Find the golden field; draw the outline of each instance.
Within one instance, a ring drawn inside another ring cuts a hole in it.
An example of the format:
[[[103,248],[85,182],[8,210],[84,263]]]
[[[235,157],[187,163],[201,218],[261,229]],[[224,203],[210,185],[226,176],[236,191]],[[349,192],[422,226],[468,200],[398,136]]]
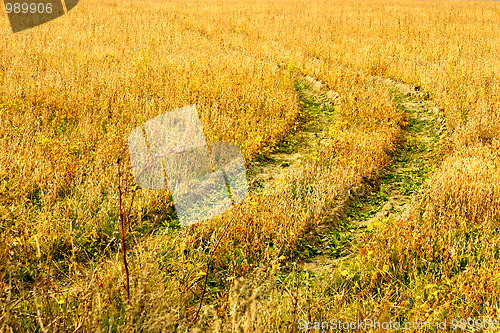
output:
[[[137,331],[294,331],[299,316],[312,321],[374,317],[404,320],[442,320],[446,318],[499,318],[500,162],[499,152],[500,4],[494,2],[450,1],[256,0],[247,2],[223,0],[167,1],[83,1],[65,16],[31,30],[0,36],[0,317],[0,332]],[[181,229],[166,208],[170,201],[163,191],[136,190],[126,150],[127,136],[135,127],[160,114],[190,104],[197,104],[207,141],[227,141],[239,144],[248,164],[266,155],[289,134],[298,130],[309,114],[298,86],[304,75],[315,77],[340,94],[342,102],[329,129],[329,144],[303,163],[292,165],[289,172],[264,194],[251,193],[240,206],[222,216]],[[404,126],[404,114],[396,105],[389,90],[373,78],[379,76],[421,87],[443,112],[447,133],[442,149],[443,158],[423,188],[416,212],[403,220],[383,223],[334,271],[311,285],[306,294],[262,289],[261,295],[234,291],[243,277],[260,287],[276,277],[259,274],[295,260],[293,254],[301,236],[321,222],[336,205],[347,198],[335,190],[362,182],[363,171],[387,166]],[[124,157],[124,207],[130,207],[131,230],[127,239],[131,284],[129,301],[125,289],[120,250],[117,158]],[[215,244],[234,213],[234,221],[215,253],[201,315],[196,316],[209,255],[207,244]],[[9,29],[7,15],[1,16],[0,31]],[[341,170],[355,170],[346,178]]]

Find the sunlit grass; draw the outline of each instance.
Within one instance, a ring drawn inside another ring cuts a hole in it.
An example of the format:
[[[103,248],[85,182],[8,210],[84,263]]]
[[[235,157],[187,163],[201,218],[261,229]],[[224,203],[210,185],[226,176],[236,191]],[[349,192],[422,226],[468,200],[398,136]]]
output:
[[[231,322],[234,281],[283,256],[290,258],[300,236],[315,225],[340,197],[337,189],[361,182],[360,171],[386,165],[402,126],[407,126],[407,114],[398,110],[389,90],[372,78],[374,74],[418,85],[443,109],[448,135],[442,149],[447,154],[441,167],[429,178],[420,207],[425,214],[375,230],[357,256],[327,280],[315,303],[305,296],[310,308],[316,304],[318,318],[329,315],[326,304],[337,304],[346,318],[354,318],[362,311],[380,314],[388,301],[399,304],[395,316],[410,318],[495,315],[497,285],[496,230],[500,212],[498,139],[500,7],[496,2],[395,1],[383,0],[361,4],[353,1],[269,1],[245,2],[225,0],[185,3],[173,1],[88,1],[83,1],[67,15],[32,30],[0,37],[0,306],[0,329],[66,331],[80,327],[88,332],[97,327],[114,332],[119,327],[171,330],[177,322],[183,327],[191,319],[199,298],[202,273],[210,247],[233,212],[189,228],[179,228],[166,193],[138,189],[131,209],[130,258],[133,299],[126,305],[119,252],[116,159],[125,155],[128,133],[143,121],[184,105],[197,104],[207,141],[227,141],[239,144],[247,162],[265,153],[300,126],[307,105],[296,88],[304,73],[320,79],[340,95],[341,105],[334,109],[328,145],[318,152],[318,159],[290,167],[290,172],[276,183],[274,193],[249,195],[219,249],[210,276],[206,316]],[[124,204],[129,207],[135,184],[127,165]],[[295,309],[275,307],[269,318],[277,318]],[[0,26],[7,28],[7,17],[2,17]],[[346,180],[342,170],[354,170]]]

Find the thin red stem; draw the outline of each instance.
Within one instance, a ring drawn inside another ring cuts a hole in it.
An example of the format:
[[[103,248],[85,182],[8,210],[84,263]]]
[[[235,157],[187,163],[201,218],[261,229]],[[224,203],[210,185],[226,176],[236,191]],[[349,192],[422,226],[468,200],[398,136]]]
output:
[[[120,211],[119,215],[120,219],[122,240],[121,244],[122,256],[125,270],[126,278],[126,284],[127,298],[129,301],[130,297],[129,274],[126,254],[125,237],[124,217],[123,208],[122,198],[121,179],[121,161],[122,160],[118,159],[118,173],[119,179],[118,183],[119,195],[119,207]]]

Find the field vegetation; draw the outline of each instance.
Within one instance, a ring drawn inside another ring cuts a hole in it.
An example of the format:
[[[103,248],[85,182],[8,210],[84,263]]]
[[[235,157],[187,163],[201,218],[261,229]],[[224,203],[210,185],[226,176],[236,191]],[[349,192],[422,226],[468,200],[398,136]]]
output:
[[[367,318],[408,321],[499,318],[500,257],[500,91],[500,6],[497,2],[388,0],[361,1],[279,0],[219,0],[171,1],[83,0],[69,14],[31,30],[0,36],[0,301],[0,332],[231,331],[295,331],[299,317],[309,321],[350,320]],[[292,136],[300,132],[322,112],[331,112],[334,118],[319,133],[326,138],[317,149],[288,167],[261,191],[252,188],[245,201],[222,216],[185,228],[179,226],[168,192],[137,189],[132,175],[126,145],[129,133],[138,125],[162,113],[195,103],[208,141],[231,141],[241,146],[249,173],[275,150],[285,149]],[[356,228],[336,229],[346,221],[344,214],[334,214],[340,207],[352,217],[357,198],[350,198],[348,190],[365,183],[376,193],[379,170],[389,170],[404,145],[408,149],[408,133],[419,139],[418,114],[401,106],[399,93],[380,78],[410,85],[420,92],[418,99],[435,102],[445,130],[436,145],[417,184],[404,191],[416,197],[408,214],[376,220],[365,232],[354,231],[341,242],[350,244],[322,273],[308,271],[303,265],[305,249],[315,254],[305,235],[327,225],[336,239]],[[117,161],[121,161],[124,206],[130,226],[127,239],[131,285],[128,300],[120,251]],[[339,95],[332,109],[326,109],[308,94],[311,76]],[[209,260],[207,290],[197,316]],[[0,20],[1,31],[9,28],[6,14]]]

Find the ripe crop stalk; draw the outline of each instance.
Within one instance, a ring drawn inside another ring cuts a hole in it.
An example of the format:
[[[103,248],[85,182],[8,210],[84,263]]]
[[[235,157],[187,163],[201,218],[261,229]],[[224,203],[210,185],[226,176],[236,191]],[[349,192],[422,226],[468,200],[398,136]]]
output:
[[[209,271],[211,264],[214,258],[214,255],[221,241],[224,237],[232,223],[236,215],[237,211],[238,210],[234,209],[231,219],[226,226],[222,234],[217,241],[214,248],[213,247],[212,252],[209,261],[208,261],[206,270],[204,278],[204,282],[202,292],[200,299],[200,303],[196,313],[190,326],[190,328],[195,324],[199,315],[199,313],[201,309],[204,297],[206,290],[207,283]],[[241,202],[238,208],[239,209],[242,207]],[[234,207],[234,202],[233,205]]]

